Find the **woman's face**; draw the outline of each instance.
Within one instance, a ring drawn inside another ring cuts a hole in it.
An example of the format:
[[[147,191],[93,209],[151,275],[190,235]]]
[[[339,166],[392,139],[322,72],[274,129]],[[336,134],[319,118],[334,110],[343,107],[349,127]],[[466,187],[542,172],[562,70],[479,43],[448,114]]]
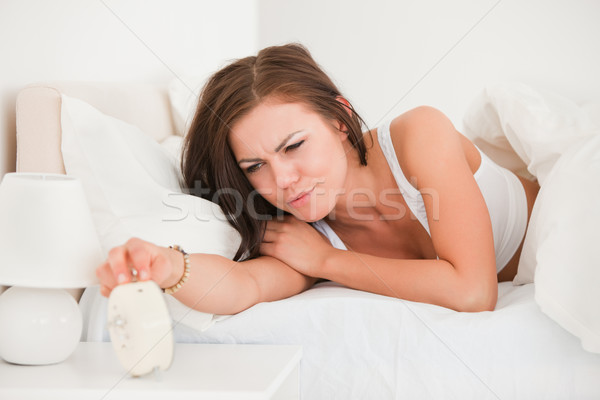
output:
[[[343,191],[348,166],[344,143],[348,136],[336,129],[340,124],[334,125],[301,103],[288,103],[270,100],[261,103],[232,126],[229,142],[238,164],[258,193],[273,205],[292,214],[298,218],[310,222],[321,219],[328,215],[334,207],[337,198]]]

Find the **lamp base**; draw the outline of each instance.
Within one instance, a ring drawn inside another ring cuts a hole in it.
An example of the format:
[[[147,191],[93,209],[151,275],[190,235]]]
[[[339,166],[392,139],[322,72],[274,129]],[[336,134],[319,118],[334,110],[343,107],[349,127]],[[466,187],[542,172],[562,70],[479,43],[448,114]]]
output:
[[[78,305],[72,296],[62,289],[51,289],[12,287],[0,295],[0,357],[10,363],[26,365],[44,365],[62,362],[72,354],[80,340],[82,328],[82,318]]]

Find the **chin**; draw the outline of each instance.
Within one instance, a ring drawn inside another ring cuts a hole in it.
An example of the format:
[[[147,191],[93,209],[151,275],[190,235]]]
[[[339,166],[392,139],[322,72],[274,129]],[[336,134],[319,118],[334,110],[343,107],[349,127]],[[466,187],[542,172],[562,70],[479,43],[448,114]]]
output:
[[[322,219],[323,218],[306,218],[300,217],[302,218],[298,218],[305,222],[310,223],[318,221]]]
[[[288,211],[298,219],[309,223],[318,221],[326,217],[330,213],[326,210],[320,210],[316,212],[310,212],[310,210],[305,211],[294,209],[294,211]]]

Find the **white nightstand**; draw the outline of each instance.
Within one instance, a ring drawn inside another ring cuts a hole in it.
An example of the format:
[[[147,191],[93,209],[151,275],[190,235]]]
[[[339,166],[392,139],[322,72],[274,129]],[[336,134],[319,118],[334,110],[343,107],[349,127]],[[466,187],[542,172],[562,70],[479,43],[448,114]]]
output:
[[[82,342],[70,358],[59,364],[44,366],[27,366],[13,365],[0,360],[0,399],[92,399],[96,400],[127,399],[237,399],[299,399],[299,366],[302,353],[301,346],[283,345],[176,344],[173,362],[169,370],[160,372],[157,380],[152,374],[139,378],[128,377],[117,359],[111,343]]]

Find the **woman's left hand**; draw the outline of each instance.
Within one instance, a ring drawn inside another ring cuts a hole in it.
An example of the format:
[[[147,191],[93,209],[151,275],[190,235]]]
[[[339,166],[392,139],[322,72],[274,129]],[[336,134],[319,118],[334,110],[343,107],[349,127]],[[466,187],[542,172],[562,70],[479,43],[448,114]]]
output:
[[[260,248],[260,253],[269,256],[276,258],[285,263],[299,272],[305,275],[318,278],[322,277],[323,267],[326,258],[328,254],[333,248],[327,240],[315,229],[306,222],[299,220],[295,217],[290,215],[286,215],[283,220],[273,220],[268,222],[264,238]]]

